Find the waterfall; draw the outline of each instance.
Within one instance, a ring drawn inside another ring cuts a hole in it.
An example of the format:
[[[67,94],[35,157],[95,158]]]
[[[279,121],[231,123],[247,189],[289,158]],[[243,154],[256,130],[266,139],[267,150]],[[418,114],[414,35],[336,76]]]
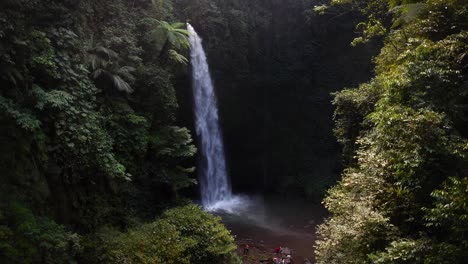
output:
[[[199,148],[201,151],[201,157],[198,166],[202,203],[205,208],[209,209],[215,207],[220,204],[231,200],[232,196],[231,189],[228,179],[227,173],[222,135],[219,123],[219,118],[217,104],[217,99],[214,90],[205,53],[202,46],[202,41],[191,25],[187,23],[187,28],[189,32],[189,38],[191,49],[192,79],[192,85],[194,100],[195,122],[197,135],[199,139]]]

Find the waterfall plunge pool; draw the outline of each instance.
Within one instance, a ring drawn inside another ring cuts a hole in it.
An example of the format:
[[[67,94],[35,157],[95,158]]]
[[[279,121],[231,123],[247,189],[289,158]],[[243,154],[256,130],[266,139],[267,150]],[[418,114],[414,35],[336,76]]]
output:
[[[302,263],[303,259],[307,258],[313,261],[314,257],[314,250],[313,246],[316,238],[315,233],[317,225],[322,223],[327,214],[323,206],[302,200],[296,199],[288,199],[275,196],[259,196],[233,195],[232,200],[221,201],[213,206],[206,209],[212,213],[222,217],[222,221],[235,237],[239,247],[238,251],[242,256],[242,249],[245,244],[249,244],[251,251],[256,250],[256,256],[248,258],[253,262],[245,261],[243,263],[259,263],[259,260],[271,257],[274,249],[279,246],[288,247],[293,250],[293,256],[295,263]]]

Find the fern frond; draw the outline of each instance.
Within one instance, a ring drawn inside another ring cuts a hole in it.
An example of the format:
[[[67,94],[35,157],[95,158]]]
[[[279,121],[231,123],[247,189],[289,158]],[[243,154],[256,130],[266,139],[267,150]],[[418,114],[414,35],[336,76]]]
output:
[[[171,50],[167,51],[169,52],[169,57],[173,62],[185,65],[189,64],[188,63],[188,59],[184,56],[180,54],[176,51],[171,49]]]
[[[33,131],[37,129],[41,126],[41,122],[31,113],[27,109],[23,109],[18,105],[10,99],[0,96],[0,109],[4,113],[9,116],[15,120],[16,124],[22,128],[29,131]]]
[[[40,87],[36,85],[33,85],[33,92],[37,100],[36,109],[43,110],[45,106],[48,106],[62,110],[68,107],[73,98],[73,96],[67,92],[58,90],[45,91]]]

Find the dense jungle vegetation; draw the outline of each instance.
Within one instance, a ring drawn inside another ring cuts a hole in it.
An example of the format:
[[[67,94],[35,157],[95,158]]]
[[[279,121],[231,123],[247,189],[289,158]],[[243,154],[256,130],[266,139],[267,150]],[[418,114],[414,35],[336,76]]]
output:
[[[182,263],[235,262],[233,238],[216,217],[209,214],[179,196],[181,189],[193,186],[195,180],[192,156],[197,152],[188,129],[177,126],[176,119],[178,104],[173,80],[177,75],[186,74],[188,40],[184,23],[177,23],[171,3],[163,1],[1,1],[0,8],[1,91],[0,96],[1,149],[0,222],[0,263]]]
[[[335,94],[335,134],[343,145],[347,166],[338,185],[330,189],[324,203],[332,216],[317,230],[321,237],[316,246],[317,263],[465,263],[468,258],[468,177],[468,128],[467,124],[468,60],[468,2],[464,0],[390,1],[336,1],[328,5],[317,6],[315,10],[319,12],[344,12],[354,8],[368,17],[358,24],[361,33],[352,43],[357,44],[377,35],[385,35],[385,44],[380,53],[375,59],[375,78],[352,89],[346,89]]]
[[[322,199],[331,216],[319,228],[315,252],[318,263],[464,263],[468,256],[468,125],[468,4],[466,0],[51,0],[0,0],[0,263],[240,263],[233,237],[217,217],[205,212],[191,201],[197,198],[196,150],[194,139],[186,21],[190,21],[203,38],[219,99],[220,113],[231,179],[235,191],[267,193],[284,197],[299,197],[318,204]]]

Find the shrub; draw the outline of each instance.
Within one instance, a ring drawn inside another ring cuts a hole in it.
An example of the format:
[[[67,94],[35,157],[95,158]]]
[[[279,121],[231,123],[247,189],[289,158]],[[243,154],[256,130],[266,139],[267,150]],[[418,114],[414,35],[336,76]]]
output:
[[[199,206],[189,205],[171,209],[165,212],[161,218],[151,223],[142,224],[123,232],[108,227],[102,229],[93,236],[88,238],[86,246],[87,250],[84,255],[85,263],[141,263],[145,264],[162,263],[172,264],[195,263],[240,263],[234,252],[235,246],[233,238],[228,231],[222,224],[219,217],[214,216],[202,210]]]
[[[198,206],[192,204],[182,207],[176,208],[166,211],[162,219],[177,227],[183,237],[189,237],[194,239],[195,243],[188,248],[191,263],[225,263],[228,261],[235,263],[236,259],[233,255],[236,248],[233,237],[231,236],[230,231],[226,229],[222,223],[220,217],[216,217],[204,211]]]
[[[70,263],[76,263],[76,257],[81,251],[80,238],[77,234],[67,231],[63,226],[59,225],[49,218],[36,216],[27,208],[16,202],[12,202],[7,206],[0,206],[0,258],[4,264],[13,263],[49,263],[53,264]]]

